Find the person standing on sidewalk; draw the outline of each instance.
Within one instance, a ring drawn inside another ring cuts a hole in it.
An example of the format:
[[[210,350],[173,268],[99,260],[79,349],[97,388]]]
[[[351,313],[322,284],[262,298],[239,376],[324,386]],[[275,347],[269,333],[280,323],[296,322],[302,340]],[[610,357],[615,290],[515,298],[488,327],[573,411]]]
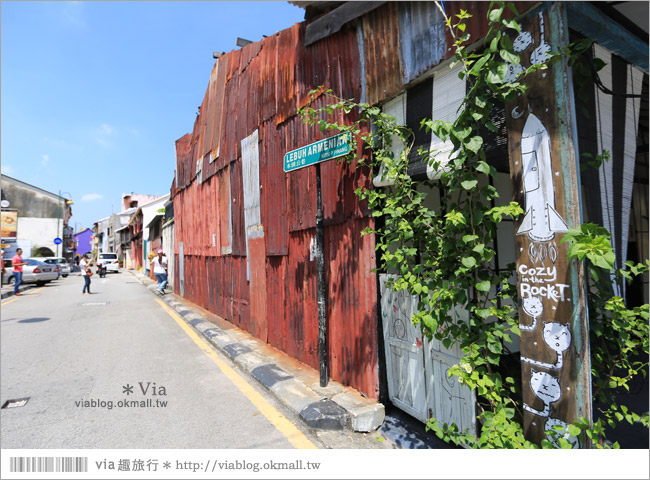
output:
[[[158,293],[164,294],[164,290],[167,283],[167,264],[168,264],[166,256],[164,256],[163,250],[159,248],[158,255],[152,259],[152,266],[153,272],[158,282]]]
[[[22,255],[23,249],[19,248],[16,251],[16,255],[12,259],[13,272],[14,280],[14,295],[20,296],[19,287],[22,282],[23,266],[28,264],[27,262],[23,262]]]
[[[83,289],[82,294],[91,294],[90,289],[90,285],[91,283],[90,278],[92,275],[92,271],[90,267],[90,263],[84,255],[80,262],[81,275],[83,276],[84,280],[84,285]]]

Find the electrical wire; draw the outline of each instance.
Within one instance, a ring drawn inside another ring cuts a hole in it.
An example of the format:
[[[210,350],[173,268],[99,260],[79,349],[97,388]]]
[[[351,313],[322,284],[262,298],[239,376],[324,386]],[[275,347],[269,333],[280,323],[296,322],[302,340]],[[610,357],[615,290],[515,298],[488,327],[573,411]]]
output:
[[[600,90],[604,93],[609,95],[627,98],[642,98],[645,96],[642,94],[636,94],[620,93],[614,92],[605,86],[603,84],[599,76],[594,63],[592,55],[587,55],[588,60],[596,86]]]

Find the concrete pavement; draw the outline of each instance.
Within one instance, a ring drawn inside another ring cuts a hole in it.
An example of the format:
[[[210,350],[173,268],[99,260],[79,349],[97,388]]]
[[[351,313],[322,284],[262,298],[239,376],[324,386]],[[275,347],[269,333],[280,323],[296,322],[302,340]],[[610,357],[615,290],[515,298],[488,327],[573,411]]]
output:
[[[308,426],[319,429],[341,430],[347,428],[357,432],[369,432],[377,430],[384,422],[385,412],[383,404],[363,397],[359,392],[334,381],[330,380],[327,387],[320,387],[319,373],[231,324],[219,317],[171,293],[160,296],[154,291],[157,287],[157,283],[139,272],[126,270],[176,312],[207,341],[230,359],[240,368],[252,376],[281,402],[300,417]]]

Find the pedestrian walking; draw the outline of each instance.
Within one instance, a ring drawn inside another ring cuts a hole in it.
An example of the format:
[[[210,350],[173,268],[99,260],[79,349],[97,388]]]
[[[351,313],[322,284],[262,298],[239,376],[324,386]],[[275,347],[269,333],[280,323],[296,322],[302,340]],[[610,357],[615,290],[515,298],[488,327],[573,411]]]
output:
[[[4,263],[4,257],[5,251],[3,250],[1,250],[0,260],[2,263],[2,270],[0,278],[0,287],[2,286],[2,282],[4,278],[6,271]]]
[[[19,248],[16,251],[16,255],[12,259],[13,272],[14,280],[14,295],[20,296],[19,287],[22,282],[23,266],[28,264],[27,262],[23,262],[22,255],[23,249]]]
[[[81,274],[84,279],[84,285],[82,293],[85,295],[87,294],[91,294],[90,289],[91,282],[90,278],[92,275],[92,271],[90,266],[90,262],[84,255],[80,261]]]
[[[164,294],[164,290],[167,284],[167,259],[162,249],[159,249],[157,253],[159,254],[151,260],[153,272],[158,282],[158,293]]]

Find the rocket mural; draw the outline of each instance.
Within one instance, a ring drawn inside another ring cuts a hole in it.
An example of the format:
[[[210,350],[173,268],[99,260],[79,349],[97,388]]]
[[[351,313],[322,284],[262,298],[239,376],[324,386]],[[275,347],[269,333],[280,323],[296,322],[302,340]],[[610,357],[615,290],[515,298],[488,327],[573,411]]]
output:
[[[555,192],[551,162],[551,150],[549,133],[537,116],[530,112],[525,124],[521,138],[521,147],[526,214],[516,234],[527,234],[532,241],[543,242],[552,240],[557,232],[566,232],[568,228],[567,224],[555,209]]]

